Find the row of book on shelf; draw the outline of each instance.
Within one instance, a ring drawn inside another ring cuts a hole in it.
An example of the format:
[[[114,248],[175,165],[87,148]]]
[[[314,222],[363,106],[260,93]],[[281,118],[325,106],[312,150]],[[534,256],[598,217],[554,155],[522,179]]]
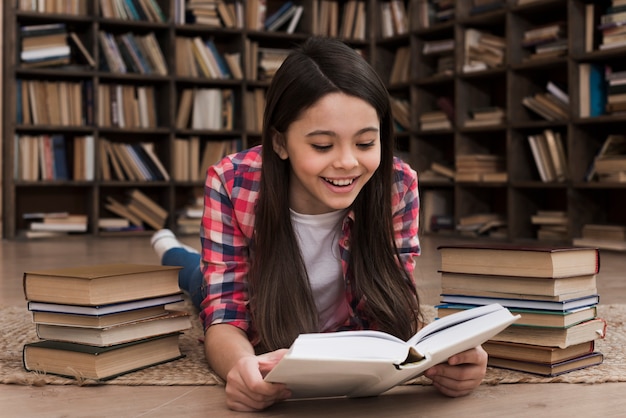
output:
[[[259,75],[264,79],[270,79],[272,74],[280,65],[289,51],[285,49],[275,48],[259,48],[258,43],[246,39],[246,71],[242,67],[242,51],[229,51],[217,46],[212,38],[176,36],[175,41],[175,71],[178,76],[217,79],[243,79],[244,75],[249,79],[256,80]],[[92,67],[96,66],[94,59],[75,32],[68,32],[64,23],[21,26],[21,64],[22,68],[61,66],[85,61]],[[146,34],[135,34],[131,32],[116,35],[100,30],[98,34],[98,41],[102,51],[101,70],[116,73],[130,73],[164,75],[168,75],[168,66],[160,46],[153,31]],[[75,45],[82,57],[72,60],[73,52],[70,45]]]
[[[25,181],[50,180],[65,180],[90,181],[95,179],[94,160],[94,136],[77,136],[72,139],[72,151],[68,151],[69,146],[64,135],[56,134],[50,135],[44,134],[42,135],[16,135],[16,146],[17,154],[15,179]]]
[[[50,135],[16,135],[16,146],[17,154],[15,179],[22,181],[92,181],[96,178],[95,165],[95,142],[93,136],[77,136],[69,140],[63,135],[58,134]],[[98,178],[102,180],[137,181],[170,181],[170,171],[164,165],[156,152],[154,142],[138,142],[130,143],[108,140],[102,136],[98,141]],[[201,141],[199,135],[188,138],[175,138],[171,172],[175,181],[203,181],[207,168],[216,163],[223,157],[242,149],[242,139]]]
[[[255,0],[244,2],[238,0],[232,1],[217,0],[200,3],[177,0],[174,6],[174,19],[176,23],[188,23],[205,25],[213,27],[236,28],[241,29],[245,27],[250,30],[258,31],[294,33],[301,29],[301,22],[305,13],[305,6],[296,1],[287,1],[273,5],[261,0]],[[351,0],[344,2],[321,0],[311,3],[308,11],[312,34],[323,36],[342,37],[346,39],[358,39],[365,40],[366,30],[366,0]]]
[[[26,271],[23,276],[24,292],[38,339],[23,346],[23,363],[26,370],[41,373],[60,375],[83,381],[111,379],[126,373],[178,359],[184,356],[181,350],[179,340],[182,333],[191,328],[190,316],[182,307],[183,297],[178,286],[178,267],[131,264],[105,264],[107,265],[78,266],[55,269]]]
[[[600,266],[600,252],[595,248],[560,247],[562,248],[464,245],[439,246],[441,258],[441,303],[437,307],[438,316],[443,317],[456,312],[478,306],[498,303],[522,317],[483,345],[489,355],[488,365],[548,376],[552,376],[603,363],[603,354],[597,350],[595,341],[605,337],[607,321],[597,316],[597,305],[599,301],[596,284]]]
[[[167,21],[167,17],[164,13],[159,3],[153,0],[126,0],[122,1],[116,0],[99,0],[99,9],[102,17],[110,19],[116,19],[153,22],[162,23]]]
[[[83,126],[93,124],[94,119],[93,110],[93,84],[90,79],[76,82],[16,79],[16,118],[18,124],[31,125]]]

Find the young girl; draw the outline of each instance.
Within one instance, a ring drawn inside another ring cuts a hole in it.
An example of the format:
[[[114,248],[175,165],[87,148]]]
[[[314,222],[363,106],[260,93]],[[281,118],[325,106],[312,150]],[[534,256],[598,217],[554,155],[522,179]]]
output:
[[[205,352],[211,368],[226,381],[227,406],[236,410],[260,410],[291,396],[285,385],[263,382],[263,376],[279,361],[298,334],[363,329],[380,329],[406,340],[417,331],[420,318],[419,303],[413,279],[414,259],[421,252],[417,236],[419,203],[416,172],[393,156],[393,128],[388,92],[370,65],[349,47],[335,40],[312,38],[290,54],[276,74],[267,92],[261,145],[228,157],[209,169],[205,187],[205,206],[201,230],[202,255],[184,248],[168,229],[157,232],[151,242],[165,265],[184,265],[180,278],[181,287],[190,293],[205,327]],[[447,363],[436,366],[425,373],[442,393],[451,396],[465,395],[479,385],[485,373],[487,357],[481,347],[451,357]]]

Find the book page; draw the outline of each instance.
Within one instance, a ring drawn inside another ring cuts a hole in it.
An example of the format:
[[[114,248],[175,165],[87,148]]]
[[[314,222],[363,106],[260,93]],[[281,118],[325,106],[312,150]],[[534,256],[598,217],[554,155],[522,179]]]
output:
[[[411,346],[415,346],[421,341],[436,333],[453,326],[490,313],[502,309],[502,306],[498,304],[491,304],[467,310],[459,313],[460,315],[455,314],[438,319],[424,327],[407,342]]]
[[[389,334],[377,331],[342,331],[344,332],[309,334],[300,335],[293,344],[287,356],[295,358],[350,360],[361,359],[374,360],[378,359],[396,363],[400,363],[406,359],[408,352],[408,345],[403,341]]]

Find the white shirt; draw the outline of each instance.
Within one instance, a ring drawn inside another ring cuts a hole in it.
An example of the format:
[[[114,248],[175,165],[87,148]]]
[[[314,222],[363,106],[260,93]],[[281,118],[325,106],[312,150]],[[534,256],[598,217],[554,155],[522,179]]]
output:
[[[341,231],[341,223],[345,215],[345,210],[341,210],[323,214],[315,215],[300,214],[291,210],[291,219],[305,265],[316,306],[318,311],[320,331],[334,328],[345,321],[349,314],[349,307],[345,297],[345,285],[342,274],[341,260],[337,241]]]

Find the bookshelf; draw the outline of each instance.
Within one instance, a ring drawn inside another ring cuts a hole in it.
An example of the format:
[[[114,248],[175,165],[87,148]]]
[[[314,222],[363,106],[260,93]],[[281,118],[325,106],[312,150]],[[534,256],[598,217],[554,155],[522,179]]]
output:
[[[586,180],[586,175],[594,158],[609,135],[624,133],[620,128],[626,119],[618,104],[611,113],[601,106],[597,115],[585,109],[598,89],[587,88],[585,67],[597,67],[603,77],[608,68],[613,74],[625,70],[622,58],[626,52],[625,42],[601,46],[609,41],[598,28],[612,1],[558,0],[540,0],[530,1],[505,0],[501,1],[438,2],[439,8],[432,6],[429,1],[405,1],[411,24],[409,33],[379,35],[374,43],[377,57],[391,57],[398,49],[411,48],[410,79],[390,81],[389,88],[392,96],[408,98],[411,104],[411,128],[399,134],[399,145],[404,156],[420,174],[422,213],[430,217],[421,221],[422,233],[452,234],[476,237],[476,232],[463,233],[453,227],[474,217],[490,215],[504,219],[507,228],[495,228],[479,236],[517,242],[532,242],[550,240],[565,244],[580,236],[585,223],[626,225],[626,214],[620,209],[626,202],[626,184],[617,179],[610,181]],[[568,175],[559,181],[542,182],[527,137],[541,135],[547,131],[561,138]],[[523,104],[524,98],[545,95],[548,82],[558,84],[570,97],[563,116],[549,120]],[[559,235],[538,234],[539,225],[532,223],[533,216],[544,212],[565,213],[567,220]],[[503,172],[484,166],[469,176],[459,173],[459,161],[486,159],[485,154],[497,157],[503,164]],[[525,40],[525,34],[537,28],[553,25],[554,44],[549,48],[537,49],[532,40]],[[476,44],[476,31],[484,35],[480,40],[491,48],[485,65],[473,62],[470,45]],[[467,123],[478,110],[504,111],[504,117],[484,125]],[[427,52],[449,40],[455,41],[449,58]],[[443,112],[451,123],[440,125],[426,123],[433,111]],[[434,174],[433,161],[456,170],[455,177]],[[383,78],[389,79],[391,72],[385,59],[375,63]],[[441,225],[429,223],[434,213],[441,220]],[[591,27],[592,37],[586,35],[585,27]],[[455,11],[451,15],[447,2]]]
[[[87,235],[151,234],[155,227],[144,222],[145,231],[109,232],[99,229],[100,221],[118,216],[106,208],[113,201],[124,204],[137,189],[168,213],[163,225],[183,233],[190,230],[188,226],[177,228],[178,214],[196,212],[197,197],[202,195],[204,176],[198,173],[207,162],[201,158],[206,154],[214,159],[223,153],[251,146],[260,142],[259,112],[275,59],[274,52],[290,48],[314,34],[339,37],[371,59],[374,39],[370,30],[373,0],[345,1],[298,0],[292,2],[297,20],[285,19],[283,25],[266,30],[262,16],[268,18],[289,2],[269,0],[215,2],[217,13],[183,10],[187,2],[176,0],[124,1],[80,0],[76,11],[62,8],[71,3],[62,1],[30,2],[13,0],[3,3],[3,122],[3,238],[19,238],[28,228],[30,220],[24,219],[24,213],[66,213],[87,215]],[[22,55],[22,45],[36,45],[36,39],[24,43],[23,27],[64,24],[70,53],[56,58],[64,63],[59,66],[41,65],[30,56]],[[146,143],[170,176],[146,180],[140,177],[116,173],[108,150],[136,147]],[[39,149],[47,136],[63,137],[69,175],[42,180],[41,172],[22,177],[23,166],[41,166]],[[228,56],[240,65],[241,76],[222,77],[199,62],[189,64],[202,50],[191,49],[195,38],[202,48],[211,42],[222,58]],[[35,114],[24,114],[30,90],[38,91],[40,84],[43,91],[65,92],[65,85],[76,85],[75,101],[52,101],[50,94],[32,97],[43,107]],[[207,105],[208,90],[224,99],[228,121],[218,119],[216,126],[201,116],[215,104]],[[185,91],[192,91],[198,102],[195,118],[193,99],[187,115],[178,115]],[[122,70],[115,58],[111,58],[111,42],[116,44],[127,70]],[[27,148],[18,137],[35,137],[32,153],[22,156]],[[140,11],[140,4],[156,4],[162,13]],[[119,11],[115,4],[135,5],[138,19],[133,17],[131,8]],[[159,50],[163,60],[159,63],[153,59],[154,47]],[[187,170],[178,163],[194,158]],[[71,110],[79,112],[73,120],[64,114]],[[149,37],[145,47],[131,47]],[[80,156],[80,167],[74,166],[75,154]],[[225,18],[223,6],[227,5],[230,18]],[[199,22],[189,22],[191,14]],[[84,49],[75,44],[76,37]]]
[[[97,2],[85,1],[85,12],[78,15],[17,10],[14,2],[4,2],[3,99],[3,204],[4,238],[14,238],[28,226],[23,213],[64,211],[88,215],[88,235],[107,236],[98,227],[99,220],[112,216],[105,208],[109,198],[124,202],[132,190],[138,189],[168,211],[166,226],[176,229],[177,216],[202,192],[202,177],[176,167],[181,148],[204,151],[208,145],[218,143],[225,149],[255,145],[261,140],[257,111],[269,82],[264,74],[272,69],[259,63],[260,53],[285,50],[313,35],[336,36],[362,52],[386,82],[398,111],[397,153],[419,171],[423,214],[436,215],[441,223],[434,226],[422,218],[422,233],[468,235],[455,230],[455,226],[481,217],[494,222],[486,236],[509,241],[537,241],[538,227],[531,219],[541,211],[566,213],[566,229],[559,240],[569,244],[589,223],[625,225],[626,183],[619,181],[585,181],[590,166],[608,136],[622,133],[625,116],[616,108],[595,114],[589,106],[597,89],[589,89],[592,69],[624,71],[623,57],[626,47],[619,43],[611,45],[598,28],[612,1],[563,0],[501,1],[476,9],[474,1],[439,1],[437,10],[429,9],[429,0],[293,1],[304,10],[292,34],[250,25],[251,11],[260,1],[239,2],[240,16],[229,27],[184,23],[178,0],[156,0],[166,17],[165,21],[135,21],[101,16]],[[149,143],[171,176],[169,180],[144,181],[102,177],[103,154],[96,145],[93,155],[93,177],[65,180],[17,180],[17,136],[36,135],[65,135],[69,155],[74,151],[76,137],[130,144]],[[132,32],[135,36],[153,35],[165,58],[166,74],[115,73],[100,66],[91,67],[71,42],[72,65],[68,68],[38,67],[25,68],[20,63],[20,26],[63,22],[78,37],[98,64],[106,57],[98,36],[102,31],[119,37]],[[83,93],[94,104],[85,111],[94,123],[59,125],[17,123],[16,80],[56,82],[92,86]],[[99,124],[103,86],[147,87],[154,96],[156,124],[143,127]],[[179,118],[179,106],[186,90],[228,90],[232,92],[232,125],[218,129],[194,128],[191,116]],[[181,45],[196,38],[212,41],[222,55],[239,56],[242,77],[222,78],[204,75],[201,68],[183,70],[180,62],[186,54]],[[527,137],[544,135],[547,130],[561,138],[568,172],[562,181],[542,181]],[[564,117],[548,120],[523,103],[525,98],[545,94],[549,81],[561,87],[570,96]],[[522,42],[528,30],[560,23],[561,49],[538,58],[535,46]],[[434,163],[457,172],[457,160],[479,167],[459,178],[434,173]],[[488,64],[481,68],[470,50],[482,41],[491,47]],[[288,2],[266,0],[266,17]],[[496,121],[484,123],[478,120],[480,114],[500,114]],[[362,13],[360,24],[346,15],[346,10]],[[399,10],[408,17],[402,22],[395,13]],[[343,26],[352,20],[352,32]]]

